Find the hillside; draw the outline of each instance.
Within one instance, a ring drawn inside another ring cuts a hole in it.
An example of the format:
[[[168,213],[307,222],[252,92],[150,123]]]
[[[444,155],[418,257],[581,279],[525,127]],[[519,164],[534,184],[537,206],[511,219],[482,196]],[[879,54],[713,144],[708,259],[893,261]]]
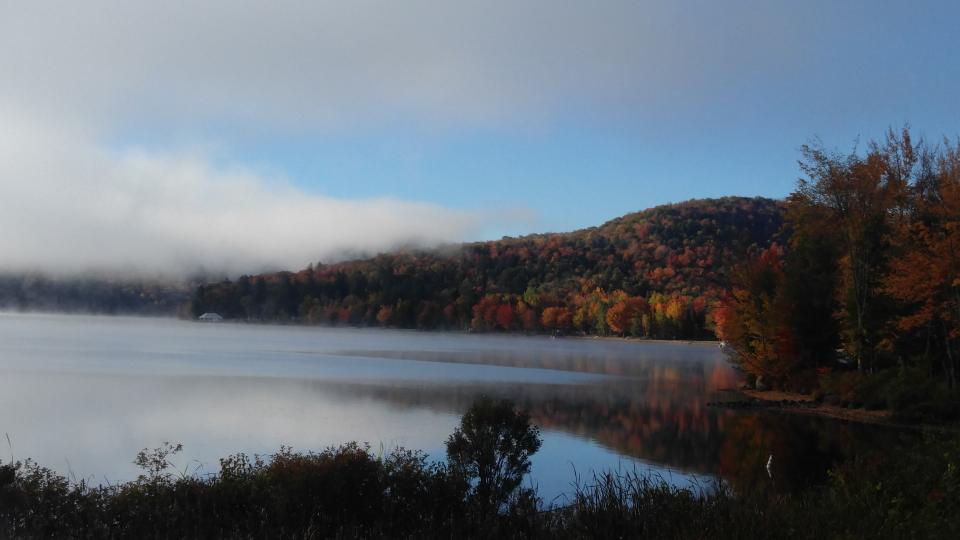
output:
[[[316,324],[373,325],[428,329],[432,328],[629,335],[664,338],[713,337],[707,311],[724,284],[726,268],[748,253],[773,242],[782,224],[782,202],[762,198],[725,197],[665,205],[617,218],[600,226],[567,233],[541,234],[428,250],[394,252],[366,259],[309,267],[301,271],[249,276],[197,288],[190,307],[194,316],[211,310],[232,319],[305,322]]]

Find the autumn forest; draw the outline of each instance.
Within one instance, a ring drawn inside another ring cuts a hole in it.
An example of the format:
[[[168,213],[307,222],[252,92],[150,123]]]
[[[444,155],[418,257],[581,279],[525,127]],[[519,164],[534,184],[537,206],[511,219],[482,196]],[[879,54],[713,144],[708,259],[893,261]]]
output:
[[[883,141],[869,143],[863,152],[837,153],[816,145],[804,146],[801,167],[805,177],[786,201],[783,237],[760,253],[730,270],[730,290],[712,311],[718,333],[747,373],[766,386],[833,391],[851,404],[890,409],[908,418],[950,420],[960,419],[957,395],[957,359],[960,336],[960,148],[948,140],[937,144],[914,141],[906,128],[899,134],[890,131]],[[849,371],[841,375],[823,376],[843,364]]]
[[[312,266],[300,271],[246,277],[198,288],[191,307],[194,316],[211,310],[232,319],[281,321],[295,320],[312,324],[485,331],[511,331],[646,337],[669,339],[713,339],[711,308],[724,294],[728,268],[747,253],[764,249],[777,239],[783,220],[783,204],[769,199],[729,197],[663,206],[615,219],[599,227],[563,234],[542,234],[431,250],[398,252],[361,260]]]
[[[942,389],[952,395],[956,387],[960,320],[960,150],[952,142],[915,141],[907,129],[843,154],[815,143],[802,147],[801,181],[786,200],[734,197],[696,200],[662,206],[621,217],[597,227],[568,233],[542,234],[426,250],[406,250],[353,261],[311,265],[301,271],[249,276],[199,287],[188,308],[193,316],[215,311],[230,319],[332,325],[610,336],[665,339],[719,339],[753,384],[808,392],[819,390],[840,395],[845,403],[895,409],[917,401],[912,395],[934,396]],[[937,407],[937,414],[955,416],[955,406]]]

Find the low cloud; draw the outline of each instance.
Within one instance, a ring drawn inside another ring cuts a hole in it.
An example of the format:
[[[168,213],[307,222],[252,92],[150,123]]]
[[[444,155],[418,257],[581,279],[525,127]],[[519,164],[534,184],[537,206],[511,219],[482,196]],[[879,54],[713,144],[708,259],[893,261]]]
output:
[[[237,163],[225,164],[203,149],[163,150],[168,141],[212,134],[225,148],[246,136],[268,141],[272,135],[355,135],[406,126],[420,130],[522,129],[558,118],[637,118],[660,111],[672,122],[681,114],[697,115],[704,102],[767,80],[787,80],[811,59],[809,31],[829,18],[806,6],[772,7],[762,2],[698,3],[695,9],[669,0],[615,0],[597,3],[495,0],[455,2],[290,1],[260,2],[213,0],[207,2],[102,0],[3,3],[0,14],[0,270],[189,272],[198,269],[234,272],[296,267],[345,253],[384,251],[401,243],[430,244],[468,239],[535,219],[523,207],[484,215],[391,198],[343,200],[308,192],[281,177],[266,176]],[[132,140],[155,140],[152,147],[116,149],[103,141],[125,144]]]
[[[803,5],[777,7],[763,2],[697,3],[696,7],[669,0],[582,2],[483,0],[458,2],[357,0],[346,2],[282,0],[261,3],[231,0],[143,2],[127,0],[13,2],[0,8],[0,94],[24,104],[36,104],[62,115],[79,115],[108,129],[185,128],[203,121],[244,128],[338,132],[382,126],[384,121],[409,121],[428,126],[489,126],[538,124],[563,110],[619,116],[670,108],[670,117],[743,80],[794,73],[790,67],[807,56],[799,45],[808,46],[810,29],[825,25],[819,10]]]
[[[222,166],[202,151],[153,152],[141,150],[114,151],[98,145],[86,131],[66,124],[54,124],[1,107],[5,121],[0,128],[0,271],[43,270],[49,272],[115,271],[183,274],[199,270],[239,273],[272,268],[301,268],[310,262],[334,259],[346,253],[386,251],[400,244],[431,244],[461,240],[477,235],[482,219],[476,214],[428,204],[387,198],[344,200],[307,193],[280,178],[268,178],[241,167]]]

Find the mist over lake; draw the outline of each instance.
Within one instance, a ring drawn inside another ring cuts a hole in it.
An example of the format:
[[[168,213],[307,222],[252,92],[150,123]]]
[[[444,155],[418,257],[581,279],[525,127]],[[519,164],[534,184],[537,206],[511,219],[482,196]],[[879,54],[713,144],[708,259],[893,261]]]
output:
[[[427,451],[432,459],[443,459],[443,444],[464,412],[479,395],[509,398],[531,414],[534,423],[542,427],[544,442],[528,479],[548,500],[569,492],[576,473],[588,479],[594,471],[635,469],[661,475],[682,486],[719,477],[746,482],[761,482],[768,454],[777,454],[777,468],[787,476],[779,482],[806,482],[823,473],[833,457],[829,440],[838,435],[869,438],[873,432],[818,420],[766,416],[707,407],[720,391],[737,386],[740,377],[716,345],[608,340],[231,324],[205,324],[171,319],[25,314],[0,314],[0,429],[12,443],[0,451],[3,460],[30,457],[69,476],[95,483],[113,483],[134,479],[139,472],[132,461],[137,451],[171,441],[185,444],[176,466],[190,475],[218,472],[218,459],[233,453],[271,454],[285,444],[303,452],[356,440],[387,451],[399,446]],[[829,441],[818,452],[804,454],[790,439]]]

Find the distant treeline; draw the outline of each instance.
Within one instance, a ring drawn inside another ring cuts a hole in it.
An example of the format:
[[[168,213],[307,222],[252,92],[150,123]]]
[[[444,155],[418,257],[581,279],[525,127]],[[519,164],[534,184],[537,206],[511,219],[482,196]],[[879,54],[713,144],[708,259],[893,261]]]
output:
[[[124,279],[95,276],[56,278],[36,273],[0,274],[0,310],[72,312],[76,313],[174,315],[188,300],[194,284],[147,280]]]
[[[664,338],[712,338],[714,329],[709,314],[711,304],[721,297],[727,281],[727,269],[749,253],[765,249],[775,240],[783,222],[782,203],[770,199],[729,197],[662,206],[618,218],[598,227],[568,233],[535,235],[469,244],[446,249],[396,252],[367,259],[307,267],[300,271],[249,276],[199,287],[190,302],[193,316],[212,311],[231,319],[263,321],[296,321],[322,325],[385,326],[404,328],[573,333]]]

